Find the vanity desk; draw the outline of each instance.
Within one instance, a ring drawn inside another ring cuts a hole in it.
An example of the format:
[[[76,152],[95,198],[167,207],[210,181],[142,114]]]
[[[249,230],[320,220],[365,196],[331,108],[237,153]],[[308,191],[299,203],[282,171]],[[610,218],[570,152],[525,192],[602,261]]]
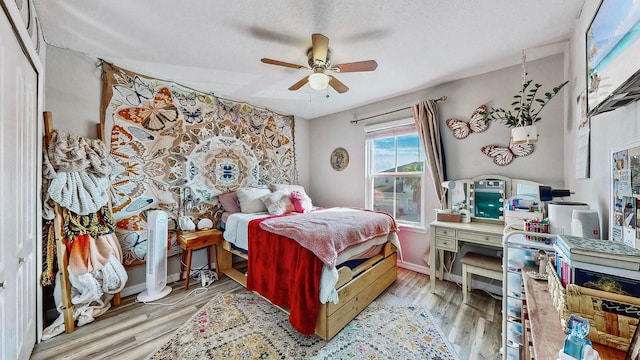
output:
[[[465,242],[498,250],[503,250],[503,233],[505,221],[512,223],[515,212],[508,209],[507,202],[511,197],[522,198],[522,205],[531,204],[539,204],[539,183],[527,180],[509,178],[504,176],[487,174],[472,178],[446,182],[448,191],[448,208],[455,213],[461,209],[469,209],[470,223],[435,221],[430,224],[430,282],[431,292],[435,292],[436,274],[438,270],[442,281],[444,273],[444,252],[457,253]],[[538,215],[531,212],[519,212],[518,217]]]
[[[435,221],[430,224],[430,284],[431,292],[435,292],[436,278],[436,271],[439,271],[439,279],[442,280],[444,272],[444,252],[457,253],[461,247],[463,243],[470,243],[497,249],[498,250],[503,249],[503,235],[504,225],[500,223],[493,223],[474,221],[468,223]]]

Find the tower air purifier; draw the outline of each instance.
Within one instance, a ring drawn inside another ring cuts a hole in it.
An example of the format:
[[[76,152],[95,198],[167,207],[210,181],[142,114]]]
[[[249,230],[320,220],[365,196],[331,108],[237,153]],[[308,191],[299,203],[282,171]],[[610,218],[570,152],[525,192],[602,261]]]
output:
[[[573,210],[572,216],[571,227],[571,235],[586,238],[596,239],[600,239],[600,227],[599,218],[598,214],[596,210]]]
[[[148,302],[160,299],[168,295],[173,288],[166,286],[167,260],[168,222],[168,216],[166,212],[159,210],[153,210],[148,213],[147,220],[148,227],[147,232],[147,236],[148,250],[146,260],[146,290],[141,293],[137,296],[137,300],[143,302]]]

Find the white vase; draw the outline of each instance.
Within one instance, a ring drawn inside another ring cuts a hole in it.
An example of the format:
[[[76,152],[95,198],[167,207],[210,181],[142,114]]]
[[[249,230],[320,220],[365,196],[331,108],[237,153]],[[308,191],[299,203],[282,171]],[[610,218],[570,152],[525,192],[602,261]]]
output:
[[[530,125],[526,126],[520,126],[516,127],[511,130],[511,143],[513,144],[534,143],[538,141],[538,134],[536,125]]]

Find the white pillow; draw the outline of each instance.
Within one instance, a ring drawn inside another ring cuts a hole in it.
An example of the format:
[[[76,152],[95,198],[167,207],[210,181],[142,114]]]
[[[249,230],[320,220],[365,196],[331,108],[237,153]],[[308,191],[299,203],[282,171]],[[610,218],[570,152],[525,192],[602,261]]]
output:
[[[284,184],[270,184],[269,187],[272,192],[283,191],[288,195],[289,194],[293,191],[299,191],[303,193],[305,193],[305,191],[304,187],[300,185]]]
[[[281,215],[286,213],[293,212],[295,208],[289,196],[286,192],[282,191],[276,191],[263,196],[261,198],[268,211],[272,215]]]
[[[241,211],[244,213],[252,213],[265,212],[268,210],[262,201],[261,197],[270,193],[270,190],[265,188],[242,188],[237,190],[238,199],[240,204]]]

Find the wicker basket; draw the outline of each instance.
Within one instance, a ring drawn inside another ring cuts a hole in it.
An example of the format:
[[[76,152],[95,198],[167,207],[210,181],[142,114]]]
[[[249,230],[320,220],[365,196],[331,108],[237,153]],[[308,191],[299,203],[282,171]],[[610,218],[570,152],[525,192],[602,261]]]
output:
[[[548,289],[553,301],[554,306],[559,314],[563,330],[566,330],[566,322],[572,313],[588,319],[590,323],[590,331],[587,337],[593,342],[609,346],[626,352],[639,322],[638,317],[640,313],[640,299],[577,286],[570,283],[565,290],[558,277],[552,261],[547,264],[548,282]]]

